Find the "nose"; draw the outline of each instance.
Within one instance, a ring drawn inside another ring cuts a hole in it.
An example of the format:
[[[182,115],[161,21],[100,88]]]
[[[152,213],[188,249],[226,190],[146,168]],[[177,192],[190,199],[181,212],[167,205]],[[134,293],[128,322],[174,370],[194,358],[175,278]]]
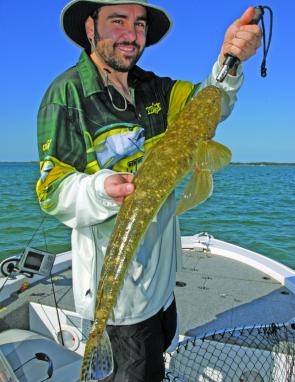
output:
[[[124,33],[124,38],[129,41],[135,41],[137,38],[137,33],[135,25],[133,23],[129,23],[126,27]]]

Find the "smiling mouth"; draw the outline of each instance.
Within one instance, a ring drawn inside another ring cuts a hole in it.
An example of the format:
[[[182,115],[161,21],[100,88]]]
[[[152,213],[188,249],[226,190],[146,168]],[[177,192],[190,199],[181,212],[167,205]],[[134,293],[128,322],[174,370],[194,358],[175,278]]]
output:
[[[116,48],[118,49],[122,52],[126,54],[132,54],[136,52],[136,48],[132,46],[125,46],[127,45],[120,46],[120,45]]]
[[[118,43],[114,44],[114,49],[117,49],[125,55],[132,55],[132,56],[136,54],[139,50],[139,46],[135,43],[130,43],[124,42],[122,43]]]

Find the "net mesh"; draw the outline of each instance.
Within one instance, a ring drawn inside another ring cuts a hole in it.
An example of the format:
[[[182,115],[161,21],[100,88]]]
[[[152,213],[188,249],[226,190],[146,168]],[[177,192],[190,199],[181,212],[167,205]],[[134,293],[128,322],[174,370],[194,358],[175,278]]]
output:
[[[282,382],[295,382],[295,323],[287,325],[283,324],[277,325],[276,324],[234,329],[207,335],[202,338],[190,338],[180,343],[174,352],[165,354],[166,374],[163,381],[188,382]]]

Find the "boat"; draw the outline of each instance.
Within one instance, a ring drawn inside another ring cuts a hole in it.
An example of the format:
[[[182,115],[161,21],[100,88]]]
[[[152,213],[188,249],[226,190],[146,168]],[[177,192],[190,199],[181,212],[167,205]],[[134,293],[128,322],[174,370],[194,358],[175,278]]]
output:
[[[175,293],[179,319],[179,343],[175,349],[165,354],[166,374],[164,381],[187,382],[230,382],[273,381],[280,382],[295,381],[295,271],[282,264],[258,253],[218,239],[207,233],[199,233],[192,236],[182,236],[183,265],[181,271],[177,272],[177,282]],[[26,248],[22,256],[5,259],[0,265],[1,272],[0,281],[0,381],[38,382],[48,380],[54,382],[79,381],[81,362],[91,322],[79,316],[74,310],[71,270],[71,251],[54,255],[32,248]]]

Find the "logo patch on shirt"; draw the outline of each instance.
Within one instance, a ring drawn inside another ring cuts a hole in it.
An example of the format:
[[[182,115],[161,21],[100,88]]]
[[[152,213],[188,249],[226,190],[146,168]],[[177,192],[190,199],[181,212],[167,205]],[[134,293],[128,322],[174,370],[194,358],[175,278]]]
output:
[[[110,125],[104,127],[105,133],[98,135],[94,142],[94,147],[100,168],[112,168],[117,163],[125,158],[132,156],[139,152],[141,157],[142,156],[145,139],[144,130],[141,126],[128,123],[118,123]]]
[[[51,146],[52,139],[48,139],[42,146],[42,150],[45,151],[49,150],[50,144]]]
[[[147,110],[148,115],[155,114],[157,114],[162,110],[160,102],[156,102],[158,103],[152,103],[152,105],[146,107],[146,112]]]
[[[143,160],[143,156],[136,158],[128,162],[127,163],[127,172],[134,174],[137,172],[139,166],[142,162]]]

